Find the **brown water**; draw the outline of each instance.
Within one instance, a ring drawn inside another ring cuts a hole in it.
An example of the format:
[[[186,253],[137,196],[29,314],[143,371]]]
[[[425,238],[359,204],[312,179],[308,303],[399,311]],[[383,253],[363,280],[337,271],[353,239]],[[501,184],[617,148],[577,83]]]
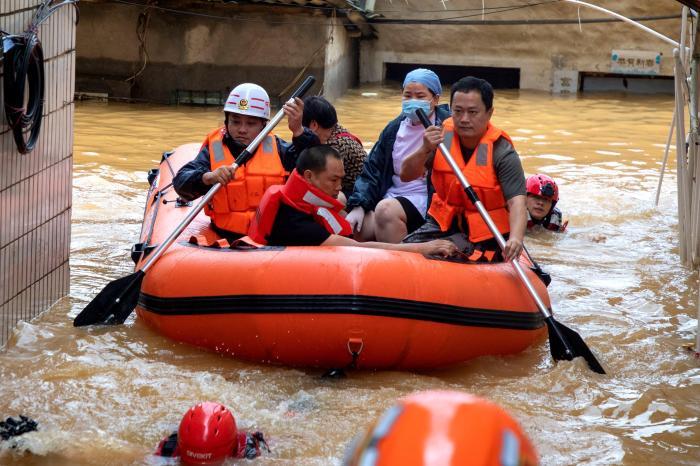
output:
[[[504,406],[519,419],[537,446],[544,464],[700,464],[700,362],[682,347],[694,339],[697,284],[695,276],[678,264],[675,179],[667,177],[658,211],[652,205],[672,108],[670,97],[628,97],[608,94],[582,98],[556,98],[546,94],[526,92],[498,92],[494,122],[513,135],[527,173],[546,172],[560,181],[562,208],[571,220],[569,232],[561,235],[543,233],[527,239],[533,254],[555,279],[549,289],[558,320],[580,332],[606,365],[609,375],[601,377],[588,370],[582,360],[553,364],[545,342],[517,356],[482,358],[459,368],[431,373],[361,372],[339,381],[322,380],[317,372],[236,362],[164,339],[131,317],[125,325],[106,328],[73,329],[71,320],[108,281],[130,273],[129,247],[138,237],[146,188],[146,171],[158,163],[161,152],[186,142],[199,141],[222,117],[217,109],[88,103],[76,104],[71,294],[34,322],[20,324],[0,357],[0,416],[25,414],[37,419],[42,430],[26,436],[18,447],[32,451],[23,455],[0,449],[0,464],[107,465],[163,463],[150,455],[158,441],[176,427],[181,415],[194,402],[205,399],[219,400],[234,409],[240,427],[263,429],[273,451],[254,463],[262,465],[337,465],[350,438],[396,399],[415,390],[435,388],[457,389],[484,395]],[[399,99],[391,89],[367,88],[353,91],[337,103],[341,122],[369,145],[399,109]],[[378,96],[362,96],[361,92],[377,92]]]

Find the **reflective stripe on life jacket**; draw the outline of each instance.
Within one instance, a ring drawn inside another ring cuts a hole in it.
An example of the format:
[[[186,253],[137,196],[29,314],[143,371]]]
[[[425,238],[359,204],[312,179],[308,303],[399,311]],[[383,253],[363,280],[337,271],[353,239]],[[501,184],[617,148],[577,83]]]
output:
[[[265,191],[271,186],[280,185],[285,182],[286,172],[281,162],[275,137],[270,133],[261,142],[253,156],[245,165],[238,168],[233,179],[223,188],[218,191],[209,204],[205,208],[205,213],[210,216],[215,225],[220,228],[243,235],[247,234],[252,219]],[[223,141],[226,129],[222,127],[211,132],[206,138],[210,156],[211,171],[215,170],[220,166],[231,165],[235,162],[235,158]]]
[[[443,124],[445,143],[455,161],[490,215],[499,231],[503,234],[509,233],[509,218],[504,196],[496,174],[493,158],[493,145],[501,136],[513,144],[507,134],[489,123],[486,131],[466,164],[462,154],[458,136],[455,131],[452,118],[448,118]],[[437,221],[442,231],[447,231],[457,216],[465,215],[468,226],[469,240],[475,243],[489,239],[493,236],[474,205],[467,197],[462,186],[439,150],[434,160],[431,180],[435,189],[432,199],[429,214]]]
[[[279,207],[281,202],[297,210],[310,215],[330,233],[340,235],[347,236],[351,234],[352,230],[350,225],[340,213],[344,207],[338,200],[326,194],[306,181],[295,169],[284,186],[274,186],[267,190],[261,202],[254,220],[251,225],[248,235],[253,241],[263,244],[267,244],[267,239],[272,230]]]

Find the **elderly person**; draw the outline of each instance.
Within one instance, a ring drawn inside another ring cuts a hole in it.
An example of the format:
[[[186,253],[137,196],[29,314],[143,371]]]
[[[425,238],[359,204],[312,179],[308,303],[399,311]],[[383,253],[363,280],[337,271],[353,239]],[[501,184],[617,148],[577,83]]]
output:
[[[442,90],[439,78],[433,71],[425,69],[416,69],[407,74],[403,84],[402,101],[402,114],[387,125],[382,132],[364,164],[363,169],[356,181],[353,192],[348,199],[346,209],[348,213],[346,218],[352,227],[356,238],[362,241],[374,240],[383,242],[398,243],[409,233],[417,229],[424,223],[428,204],[430,187],[428,174],[424,174],[411,181],[406,182],[401,180],[399,173],[404,158],[421,147],[423,135],[423,127],[414,114],[417,108],[423,109],[434,125],[440,125],[449,115],[449,110],[444,106],[438,107],[439,98]]]

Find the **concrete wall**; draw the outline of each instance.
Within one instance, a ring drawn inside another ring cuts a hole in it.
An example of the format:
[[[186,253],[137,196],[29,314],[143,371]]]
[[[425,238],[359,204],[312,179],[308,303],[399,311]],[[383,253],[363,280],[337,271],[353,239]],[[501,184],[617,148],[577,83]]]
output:
[[[339,19],[335,19],[334,23],[329,29],[329,34],[332,38],[325,50],[324,77],[324,87],[323,92],[325,97],[332,101],[340,96],[350,87],[356,84],[358,75],[358,60],[359,48],[358,39],[354,39],[350,37]]]
[[[237,83],[248,81],[255,82],[266,88],[274,104],[278,103],[276,97],[287,88],[300,71],[306,68],[305,74],[314,74],[319,81],[312,92],[317,92],[324,82],[329,95],[338,96],[353,81],[345,75],[353,54],[348,52],[352,42],[339,22],[322,15],[281,13],[277,10],[258,7],[258,11],[243,11],[238,6],[208,3],[197,10],[196,2],[180,3],[173,1],[159,1],[160,5],[188,11],[205,13],[208,17],[179,14],[156,9],[146,10],[127,5],[95,2],[81,2],[81,16],[77,36],[77,91],[106,92],[112,96],[163,102],[171,102],[176,89],[220,92],[225,95]],[[142,73],[132,83],[126,80],[141,68],[143,63],[136,27],[147,18],[148,24],[143,37],[149,61]],[[325,52],[331,26],[338,34]]]
[[[521,69],[520,88],[550,91],[556,70],[572,70],[603,73],[610,71],[610,57],[612,49],[662,51],[661,75],[673,75],[672,46],[626,23],[608,23],[579,24],[532,25],[415,25],[373,24],[378,32],[378,40],[365,40],[361,41],[360,82],[381,82],[384,78],[384,63],[440,64],[466,66],[513,67]],[[386,0],[377,0],[375,10],[385,10],[384,17],[421,18],[435,19],[461,16],[463,20],[480,21],[481,0],[452,0],[445,4],[454,11],[447,13],[418,13],[407,10],[399,12],[399,3]],[[593,3],[628,16],[654,16],[680,14],[682,5],[672,0],[600,0]],[[553,4],[521,9],[483,17],[487,21],[500,20],[577,19],[577,6],[561,2]],[[680,33],[680,19],[649,21],[644,24],[678,41]],[[580,7],[581,19],[607,17],[603,13]],[[440,2],[421,3],[420,9],[439,10]],[[522,5],[522,0],[501,0],[498,6]]]
[[[4,116],[4,106],[0,105],[0,109],[3,113],[0,125],[0,346],[6,342],[14,325],[20,320],[29,320],[66,294],[69,288],[69,267],[72,167],[74,70],[75,56],[75,11],[73,7],[63,7],[38,29],[45,57],[45,97],[42,126],[39,140],[33,151],[25,155],[19,154]],[[0,28],[10,33],[22,33],[28,26],[40,0],[1,0],[0,5]],[[5,100],[0,96],[0,104]]]

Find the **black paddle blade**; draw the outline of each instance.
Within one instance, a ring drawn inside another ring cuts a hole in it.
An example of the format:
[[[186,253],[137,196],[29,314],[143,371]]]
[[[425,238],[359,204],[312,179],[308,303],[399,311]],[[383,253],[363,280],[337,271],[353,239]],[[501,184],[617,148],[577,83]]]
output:
[[[550,348],[550,352],[555,360],[572,360],[576,357],[583,357],[588,364],[591,370],[600,374],[606,373],[602,366],[579,334],[575,331],[556,321],[552,316],[545,319],[548,328]]]
[[[98,324],[103,324],[107,325],[116,324],[122,324],[131,313],[137,304],[141,285],[146,272],[140,270],[132,274],[110,282],[80,313],[74,320],[73,325],[77,327]]]

